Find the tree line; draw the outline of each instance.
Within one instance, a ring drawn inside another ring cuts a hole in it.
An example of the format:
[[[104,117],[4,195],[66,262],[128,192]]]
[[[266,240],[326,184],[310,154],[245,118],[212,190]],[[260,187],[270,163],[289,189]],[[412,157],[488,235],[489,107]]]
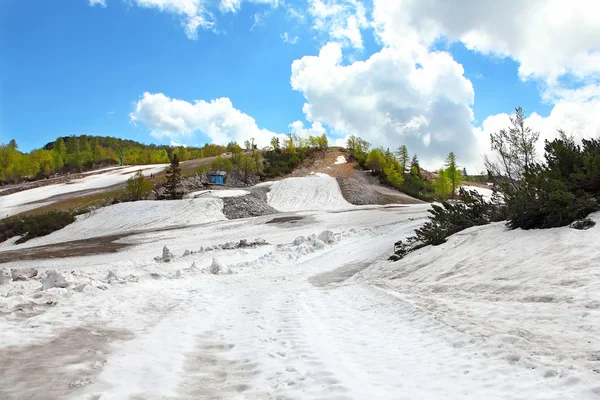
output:
[[[578,144],[572,136],[559,129],[557,138],[551,141],[545,140],[543,159],[535,153],[540,134],[527,126],[523,109],[518,107],[510,121],[510,126],[490,134],[490,145],[494,155],[485,159],[488,177],[495,186],[491,201],[484,200],[477,192],[459,189],[459,202],[454,203],[444,202],[440,205],[432,205],[430,219],[405,242],[400,241],[395,244],[395,254],[389,258],[397,261],[413,250],[429,245],[438,245],[445,242],[450,235],[473,226],[483,225],[504,220],[508,229],[541,229],[559,227],[567,225],[580,229],[586,229],[595,225],[594,221],[588,218],[589,214],[600,210],[600,142],[598,138],[584,139]]]
[[[26,180],[34,180],[46,178],[58,173],[77,172],[85,171],[104,166],[117,165],[121,162],[125,165],[139,165],[169,163],[175,154],[180,161],[220,155],[226,151],[226,147],[214,144],[206,144],[201,148],[179,146],[177,147],[162,145],[146,145],[135,141],[108,137],[82,135],[78,136],[60,137],[42,148],[26,153],[19,151],[17,142],[13,139],[7,144],[0,144],[0,183],[14,183]]]

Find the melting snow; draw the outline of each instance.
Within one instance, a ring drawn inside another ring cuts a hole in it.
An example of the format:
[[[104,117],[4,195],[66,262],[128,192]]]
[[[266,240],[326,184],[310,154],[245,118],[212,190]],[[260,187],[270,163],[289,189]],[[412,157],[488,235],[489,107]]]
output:
[[[347,163],[347,161],[345,157],[343,156],[338,156],[335,162],[333,163],[336,165],[343,164]]]
[[[274,208],[280,211],[330,210],[336,210],[349,209],[355,207],[344,199],[336,179],[324,174],[319,173],[310,176],[289,178],[276,182],[271,188],[268,203]]]

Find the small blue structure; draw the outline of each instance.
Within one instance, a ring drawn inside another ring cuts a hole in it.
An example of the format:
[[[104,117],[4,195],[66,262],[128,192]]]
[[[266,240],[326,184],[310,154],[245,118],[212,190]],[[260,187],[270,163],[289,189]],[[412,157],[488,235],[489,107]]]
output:
[[[222,171],[214,171],[208,173],[208,179],[210,184],[223,185],[225,182],[226,172]]]

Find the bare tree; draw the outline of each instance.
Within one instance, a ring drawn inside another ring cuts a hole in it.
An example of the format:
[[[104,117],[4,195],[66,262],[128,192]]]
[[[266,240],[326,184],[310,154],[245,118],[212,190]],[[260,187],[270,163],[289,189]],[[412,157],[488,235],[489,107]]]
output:
[[[531,128],[526,126],[524,120],[525,119],[523,109],[519,107],[515,109],[515,116],[510,118],[511,126],[507,129],[503,129],[490,135],[491,145],[491,149],[497,154],[497,159],[493,160],[486,156],[484,159],[488,172],[495,181],[503,178],[507,180],[510,185],[517,188],[524,174],[532,169],[536,161],[535,145],[539,137],[539,132],[534,132]]]

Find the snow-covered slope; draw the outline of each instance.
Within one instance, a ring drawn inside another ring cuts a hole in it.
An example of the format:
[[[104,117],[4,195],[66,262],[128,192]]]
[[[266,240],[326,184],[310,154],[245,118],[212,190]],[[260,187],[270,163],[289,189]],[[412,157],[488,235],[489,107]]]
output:
[[[343,197],[336,179],[324,174],[316,174],[305,177],[286,178],[272,185],[268,198],[269,205],[280,211],[332,210],[350,209],[354,206],[347,202]]]
[[[55,184],[31,189],[4,196],[0,196],[0,217],[11,216],[37,207],[30,203],[39,202],[55,196],[87,190],[94,189],[100,189],[119,184],[125,182],[139,170],[146,176],[159,173],[166,168],[169,164],[158,164],[156,165],[150,165],[126,167],[113,167],[102,170],[89,172],[85,177],[72,180],[67,183]],[[45,202],[42,204],[36,206],[43,206],[51,203]]]
[[[212,197],[205,198],[168,201],[141,201],[116,204],[96,210],[78,217],[76,222],[47,236],[37,238],[25,243],[22,247],[31,247],[48,243],[54,243],[107,235],[121,234],[135,231],[188,226],[217,221],[225,220],[226,218],[222,212],[223,206],[222,200]]]
[[[467,191],[474,191],[481,195],[485,200],[490,200],[492,196],[493,192],[491,189],[484,188],[476,186],[473,186],[463,185],[462,188]]]
[[[501,348],[493,356],[533,370],[548,378],[548,385],[557,384],[556,380],[571,371],[580,371],[589,377],[600,371],[600,357],[598,351],[598,337],[600,330],[600,225],[584,231],[564,227],[544,230],[507,230],[502,222],[487,226],[475,227],[454,235],[443,245],[423,248],[396,262],[383,261],[362,272],[356,279],[377,286],[382,290],[427,311],[445,324],[476,339],[485,348]],[[579,379],[571,382],[573,387],[563,390],[576,392],[592,382]],[[600,212],[591,217],[599,224]],[[579,393],[572,398],[588,398]]]

